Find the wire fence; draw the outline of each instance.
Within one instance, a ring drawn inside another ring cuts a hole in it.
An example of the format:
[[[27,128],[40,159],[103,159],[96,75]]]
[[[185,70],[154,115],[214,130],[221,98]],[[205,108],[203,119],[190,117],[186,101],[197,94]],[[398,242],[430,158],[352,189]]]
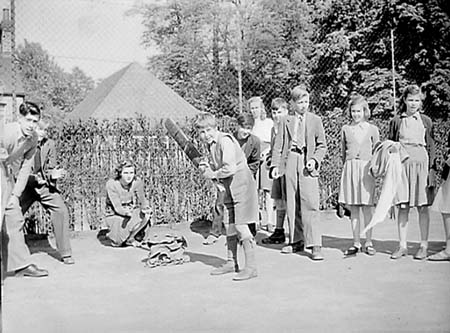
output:
[[[262,96],[267,111],[273,98],[280,97],[289,100],[290,89],[299,84],[305,85],[311,93],[312,110],[323,118],[328,147],[320,178],[321,209],[333,207],[336,202],[341,170],[340,132],[343,125],[350,121],[346,108],[350,94],[356,92],[366,97],[372,112],[372,121],[380,128],[381,136],[385,140],[389,120],[396,111],[398,97],[405,86],[411,83],[424,84],[424,112],[434,120],[438,157],[440,163],[449,129],[450,89],[447,84],[450,73],[449,49],[436,38],[447,38],[448,16],[424,10],[420,0],[413,6],[404,1],[363,1],[351,0],[336,2],[312,19],[303,10],[319,13],[322,2],[283,1],[276,5],[270,1],[168,1],[164,4],[147,1],[35,0],[9,0],[0,2],[8,10],[3,12],[1,69],[3,85],[0,119],[14,120],[17,107],[23,98],[37,100],[44,106],[45,112],[60,123],[101,80],[128,64],[124,50],[143,53],[139,59],[163,81],[199,110],[214,112],[220,116],[223,130],[232,131],[235,125],[232,119],[239,113],[248,111],[245,101],[252,96]],[[154,126],[144,119],[126,120],[111,119],[105,122],[90,121],[55,127],[52,136],[57,142],[61,165],[70,171],[63,185],[65,198],[71,210],[72,224],[75,229],[97,228],[102,225],[102,211],[105,199],[104,184],[118,161],[125,156],[131,156],[137,162],[139,175],[144,179],[148,196],[160,222],[170,223],[209,216],[214,192],[208,182],[199,182],[199,175],[161,128]],[[30,231],[47,231],[50,227],[48,222],[32,222],[44,214],[37,205],[29,216]],[[158,39],[159,53],[125,44],[132,39],[142,42],[147,46]],[[70,21],[59,14],[70,11],[76,21]],[[89,74],[80,70],[66,69],[78,65]],[[54,19],[42,20],[41,12]],[[135,91],[144,91],[145,87],[135,86]],[[115,45],[108,49],[101,45]],[[134,110],[123,110],[130,115]]]

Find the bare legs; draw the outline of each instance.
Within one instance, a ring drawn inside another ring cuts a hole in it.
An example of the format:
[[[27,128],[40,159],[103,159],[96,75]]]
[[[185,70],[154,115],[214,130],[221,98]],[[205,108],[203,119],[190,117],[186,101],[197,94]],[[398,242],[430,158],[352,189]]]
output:
[[[410,209],[409,205],[404,207],[399,207],[398,218],[399,247],[397,251],[392,254],[391,259],[397,259],[407,254],[407,236],[409,220],[409,215]],[[429,224],[430,224],[429,210],[428,206],[417,207],[419,218],[419,223],[421,238],[420,246],[419,250],[414,257],[416,259],[420,259],[421,260],[426,258],[428,245]]]

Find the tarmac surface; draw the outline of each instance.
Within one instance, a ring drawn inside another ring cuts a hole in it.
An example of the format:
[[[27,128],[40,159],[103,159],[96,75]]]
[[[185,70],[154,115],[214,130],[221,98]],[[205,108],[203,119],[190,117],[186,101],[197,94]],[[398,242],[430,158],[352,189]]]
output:
[[[389,220],[375,227],[374,236],[377,253],[374,257],[363,254],[343,259],[343,251],[352,244],[349,219],[338,220],[333,211],[321,212],[320,228],[322,232],[324,262],[313,262],[306,253],[285,255],[280,253],[281,246],[257,247],[258,278],[240,282],[232,281],[232,275],[210,276],[209,271],[224,262],[226,248],[224,236],[212,246],[203,246],[202,242],[208,231],[208,225],[200,222],[176,225],[173,230],[184,235],[188,242],[187,253],[192,261],[183,265],[149,268],[141,262],[149,255],[146,250],[134,248],[114,248],[107,246],[97,230],[73,234],[72,245],[76,264],[71,266],[64,265],[56,259],[53,240],[29,240],[35,264],[50,271],[48,278],[28,278],[6,277],[2,292],[3,333],[28,332],[63,333],[76,332],[194,332],[450,332],[450,262],[417,261],[412,258],[419,245],[419,231],[416,211],[412,210],[408,240],[409,256],[395,261],[388,258],[397,246],[397,225]],[[437,252],[444,246],[444,232],[441,216],[433,212],[430,230],[429,254]],[[257,240],[265,236],[265,232],[258,232]],[[245,262],[240,248],[240,263]]]

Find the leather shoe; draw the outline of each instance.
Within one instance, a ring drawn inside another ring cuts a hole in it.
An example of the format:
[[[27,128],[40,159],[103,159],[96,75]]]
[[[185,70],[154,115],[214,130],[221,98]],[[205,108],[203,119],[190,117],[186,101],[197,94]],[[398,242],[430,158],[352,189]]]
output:
[[[49,275],[47,270],[43,269],[39,269],[36,265],[32,264],[31,264],[26,267],[15,272],[15,276],[34,277],[45,277]]]
[[[421,246],[415,255],[414,254],[414,259],[418,260],[422,260],[426,259],[427,255],[427,248],[422,246]]]
[[[281,253],[285,254],[289,254],[293,253],[300,252],[304,251],[304,243],[300,241],[301,242],[296,242],[283,247],[281,251]]]
[[[66,256],[68,257],[63,257],[62,259],[63,263],[67,265],[71,265],[75,264],[75,263],[74,259],[70,256]]]
[[[393,253],[392,254],[390,258],[395,260],[401,258],[403,256],[407,256],[408,254],[408,250],[406,248],[400,247]]]

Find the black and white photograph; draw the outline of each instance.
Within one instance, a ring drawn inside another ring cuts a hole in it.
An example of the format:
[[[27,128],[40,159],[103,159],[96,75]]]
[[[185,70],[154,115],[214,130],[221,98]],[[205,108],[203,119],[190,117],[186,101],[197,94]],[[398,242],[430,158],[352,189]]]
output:
[[[292,332],[450,332],[450,1],[443,0],[0,0],[0,196],[1,270],[0,333],[45,333]]]

